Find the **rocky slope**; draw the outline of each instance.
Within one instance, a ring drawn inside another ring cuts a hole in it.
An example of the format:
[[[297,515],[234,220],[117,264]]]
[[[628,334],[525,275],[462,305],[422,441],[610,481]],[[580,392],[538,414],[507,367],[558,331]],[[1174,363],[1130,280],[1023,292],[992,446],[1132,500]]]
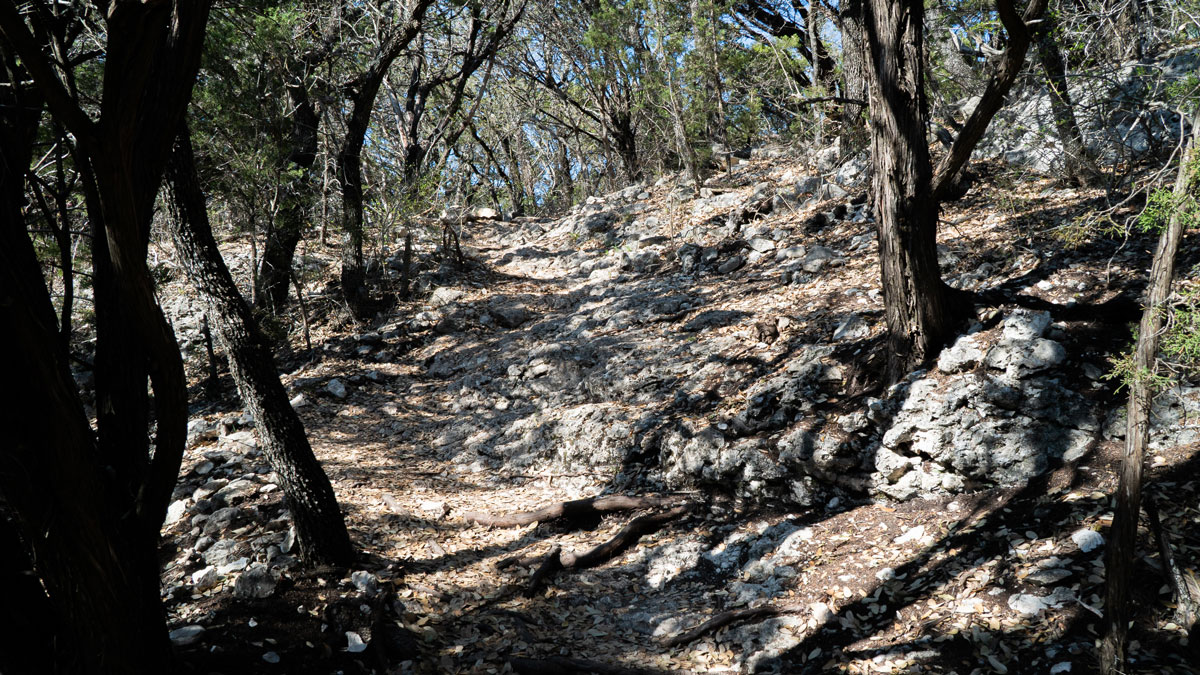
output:
[[[286,513],[243,415],[208,411],[194,419],[185,474],[173,505],[166,592],[177,637],[201,669],[259,668],[264,672],[508,672],[531,659],[576,658],[653,672],[1090,672],[1116,441],[1123,429],[1114,384],[1101,378],[1125,331],[1082,312],[1059,322],[1042,310],[980,307],[978,321],[929,369],[885,390],[877,384],[883,332],[874,225],[861,199],[864,166],[827,150],[808,162],[771,147],[695,192],[665,180],[590,199],[558,220],[479,221],[464,229],[465,268],[446,264],[421,245],[414,273],[419,297],[353,332],[318,331],[314,353],[285,377],[366,556],[360,569],[315,576],[295,567]],[[1144,242],[1099,240],[1068,251],[1050,232],[1094,205],[1098,195],[1040,185],[1007,195],[987,181],[946,211],[939,256],[950,284],[977,290],[1002,287],[1065,306],[1097,303],[1138,287],[1148,263]],[[549,503],[606,493],[684,495],[698,504],[687,516],[645,537],[601,567],[563,574],[530,598],[522,596],[533,571],[511,560],[586,549],[610,537],[629,518],[621,513],[597,522],[488,528],[472,523],[470,512],[528,511]],[[1188,473],[1200,424],[1200,388],[1182,387],[1160,399],[1154,434],[1156,475],[1177,499],[1162,510],[1187,562],[1197,554],[1184,528],[1195,515],[1183,505],[1199,491]],[[1150,574],[1142,591],[1137,672],[1182,671],[1185,642]],[[669,639],[723,611],[742,612],[732,625],[674,646]],[[182,296],[174,301],[183,334],[195,323]],[[401,264],[397,256],[380,267],[394,280]]]

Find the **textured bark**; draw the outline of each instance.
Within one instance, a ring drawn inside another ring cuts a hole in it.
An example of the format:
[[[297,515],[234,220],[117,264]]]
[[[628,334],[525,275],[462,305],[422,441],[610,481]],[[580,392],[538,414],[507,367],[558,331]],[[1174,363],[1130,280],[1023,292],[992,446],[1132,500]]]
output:
[[[1053,13],[1049,13],[1044,18],[1037,35],[1037,47],[1051,103],[1056,130],[1063,147],[1064,168],[1068,181],[1080,186],[1086,186],[1093,181],[1097,173],[1094,161],[1087,149],[1077,122],[1069,90],[1064,60],[1059,49],[1055,32],[1056,24]]]
[[[842,35],[843,69],[842,97],[854,102],[843,102],[841,118],[841,138],[842,152],[849,157],[865,146],[867,133],[864,116],[868,99],[867,69],[863,29],[863,5],[865,0],[846,0],[842,6],[839,18]]]
[[[93,248],[97,344],[96,369],[98,433],[95,439],[76,393],[32,246],[13,213],[19,200],[4,214],[0,315],[5,353],[21,354],[9,374],[26,386],[18,402],[4,410],[9,443],[0,457],[0,484],[32,549],[39,575],[57,609],[65,638],[59,644],[77,661],[61,669],[73,672],[168,672],[170,653],[158,590],[156,543],[180,463],[186,432],[186,391],[178,345],[157,303],[146,260],[153,206],[173,135],[192,93],[210,2],[114,3],[104,15],[106,42],[98,122],[91,119],[58,75],[46,50],[13,3],[0,3],[0,28],[7,53],[16,55],[56,119],[77,139],[77,163],[96,232]],[[146,379],[153,386],[155,434],[151,450]],[[27,168],[27,162],[7,164],[15,171]]]
[[[21,393],[0,409],[0,421],[5,427],[5,444],[0,456],[0,492],[16,514],[18,526],[55,611],[55,671],[65,673],[135,673],[170,672],[170,651],[155,569],[146,570],[146,559],[153,560],[156,538],[122,516],[128,496],[110,490],[108,471],[97,463],[96,444],[68,366],[66,349],[57,334],[55,317],[31,242],[26,237],[16,200],[6,200],[0,220],[0,350],[21,356],[10,360],[6,375],[22,385]],[[24,608],[14,608],[13,615],[24,615]]]
[[[209,224],[204,197],[197,180],[190,139],[184,129],[176,143],[168,173],[177,215],[167,223],[180,261],[192,283],[200,293],[220,343],[229,358],[231,373],[245,406],[254,419],[267,460],[276,474],[294,521],[301,557],[310,564],[350,565],[354,558],[354,551],[330,483],[309,444],[302,422],[292,407],[276,370],[268,339],[262,334],[222,259]]]
[[[1154,393],[1150,379],[1156,371],[1159,335],[1173,280],[1175,260],[1185,226],[1183,213],[1175,212],[1159,238],[1152,263],[1146,300],[1134,353],[1132,378],[1127,409],[1126,440],[1116,498],[1116,506],[1106,557],[1105,633],[1100,646],[1100,664],[1102,672],[1109,674],[1126,672],[1126,640],[1130,618],[1129,593],[1136,557],[1136,539],[1142,490],[1145,450],[1149,441],[1150,409]],[[1180,198],[1197,193],[1199,177],[1197,141],[1200,128],[1200,112],[1193,118],[1193,135],[1181,161],[1173,193]]]
[[[30,560],[36,560],[36,576],[5,577],[6,611],[25,627],[4,637],[28,640],[0,656],[0,669],[11,672],[116,673],[169,671],[170,656],[156,575],[142,575],[140,566],[129,563],[153,554],[155,539],[120,515],[127,508],[114,498],[107,473],[97,462],[96,444],[70,373],[67,348],[56,326],[57,320],[22,213],[24,180],[42,108],[42,97],[27,85],[27,77],[6,44],[0,44],[0,87],[0,351],[20,357],[9,359],[5,376],[21,384],[21,393],[0,409],[6,440],[0,448],[0,499],[12,512],[0,513],[1,571],[15,573]],[[0,24],[7,44],[11,23]]]
[[[608,134],[620,159],[626,175],[627,183],[632,184],[641,180],[643,173],[637,145],[637,134],[632,113],[627,111],[610,113],[608,117]]]
[[[318,149],[319,117],[300,77],[293,77],[287,84],[292,120],[290,135],[290,149],[282,169],[299,173],[290,183],[275,218],[267,234],[257,278],[257,301],[273,314],[279,314],[288,303],[291,272],[296,249],[302,237],[312,197],[313,182],[312,175]]]
[[[931,198],[932,167],[925,139],[925,100],[922,55],[922,0],[867,0],[864,25],[870,60],[870,107],[872,139],[874,209],[879,228],[881,279],[888,336],[889,359],[887,370],[888,382],[897,381],[906,373],[932,359],[951,336],[964,309],[940,277],[936,253],[937,202]]]

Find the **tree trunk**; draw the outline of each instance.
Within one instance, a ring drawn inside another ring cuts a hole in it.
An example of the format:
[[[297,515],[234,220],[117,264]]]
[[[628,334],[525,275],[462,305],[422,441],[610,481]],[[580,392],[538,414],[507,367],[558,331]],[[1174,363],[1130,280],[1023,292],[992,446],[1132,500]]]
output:
[[[697,51],[702,64],[703,93],[712,99],[704,102],[705,127],[709,144],[720,147],[723,153],[726,172],[732,167],[726,123],[716,30],[718,25],[713,6],[709,0],[691,0],[690,6]],[[697,180],[697,189],[701,184]],[[674,69],[667,69],[669,73]]]
[[[637,146],[636,132],[633,125],[633,117],[631,112],[624,111],[619,113],[613,113],[609,115],[610,126],[609,133],[612,139],[613,145],[622,163],[628,183],[632,184],[640,181],[643,174]]]
[[[97,345],[98,435],[94,436],[76,391],[37,259],[20,219],[19,200],[4,194],[0,226],[0,350],[17,355],[8,374],[26,388],[3,412],[8,444],[0,455],[0,490],[13,509],[64,631],[61,647],[71,662],[59,668],[67,672],[170,672],[170,649],[159,595],[156,542],[177,475],[186,435],[186,387],[177,343],[157,303],[146,260],[154,202],[173,137],[194,86],[210,2],[175,2],[115,3],[106,11],[103,86],[97,122],[91,119],[57,73],[50,56],[13,3],[0,3],[0,27],[5,55],[14,54],[35,83],[53,115],[78,141],[77,163],[98,237],[93,243]],[[146,378],[154,390],[154,442],[151,450]],[[5,191],[22,189],[19,179],[4,177]],[[27,161],[0,162],[14,171],[25,171]],[[16,152],[6,141],[3,152]]]
[[[10,616],[21,616],[20,622],[9,622],[4,631],[0,631],[0,671],[9,675],[39,675],[54,671],[54,640],[59,631],[54,618],[53,608],[27,552],[29,548],[24,542],[3,501],[0,501],[0,587],[5,589],[5,607]]]
[[[879,226],[881,280],[889,338],[888,382],[895,382],[911,370],[928,362],[945,345],[966,309],[941,279],[936,254],[937,202],[930,198],[932,167],[925,139],[925,99],[922,60],[922,0],[867,0],[864,25],[871,64],[869,76],[872,141],[874,209]]]
[[[1150,407],[1154,395],[1152,377],[1156,370],[1159,335],[1173,279],[1175,259],[1185,226],[1184,214],[1176,209],[1159,239],[1152,264],[1145,306],[1141,320],[1133,362],[1127,411],[1126,440],[1119,485],[1116,496],[1116,508],[1106,555],[1105,633],[1100,648],[1100,667],[1106,675],[1127,672],[1125,646],[1130,618],[1129,591],[1136,558],[1136,538],[1142,490],[1144,454],[1149,441]],[[1200,112],[1193,119],[1193,135],[1180,163],[1174,191],[1178,199],[1195,193],[1199,187],[1195,164],[1198,153],[1197,144],[1200,133]]]
[[[867,109],[868,91],[863,26],[863,0],[846,0],[842,6],[840,21],[842,34],[843,74],[842,97],[852,102],[843,103],[841,118],[841,149],[846,156],[852,156],[867,143],[867,132],[864,115]]]
[[[294,520],[301,557],[310,564],[350,565],[355,555],[330,482],[311,449],[301,421],[291,405],[277,373],[269,342],[259,329],[223,261],[209,225],[204,196],[198,182],[189,134],[185,128],[179,135],[168,171],[177,212],[167,223],[180,260],[192,284],[200,293],[223,349],[229,357],[230,370],[243,401],[254,420],[267,459],[276,474]]]
[[[24,180],[42,106],[41,98],[19,83],[28,79],[7,49],[0,49],[0,81],[9,80],[0,90],[0,351],[11,356],[5,376],[21,384],[21,393],[0,409],[5,441],[0,452],[0,495],[11,510],[21,546],[9,553],[18,567],[21,559],[36,560],[34,587],[5,586],[10,618],[50,631],[21,646],[12,656],[35,650],[39,640],[52,640],[55,650],[29,659],[43,659],[58,673],[170,672],[170,655],[156,574],[146,575],[144,567],[129,562],[153,557],[156,537],[118,516],[124,510],[114,498],[108,473],[97,461],[96,444],[70,372],[67,346],[58,333],[57,320],[20,207],[24,202]],[[14,531],[0,526],[0,546],[18,544]],[[53,606],[53,620],[46,618],[46,602]],[[0,665],[14,667],[6,657]]]
[[[145,563],[155,560],[157,535],[125,516],[128,496],[112,489],[108,468],[99,465],[96,444],[69,370],[66,348],[57,337],[56,321],[35,254],[19,217],[18,200],[7,201],[0,224],[0,325],[0,350],[22,356],[9,362],[7,376],[22,384],[22,392],[0,410],[6,441],[0,456],[0,491],[17,515],[17,524],[56,613],[55,671],[66,673],[137,673],[172,672],[171,657],[156,568]]]
[[[269,312],[276,315],[283,311],[288,302],[291,271],[296,249],[302,237],[312,197],[312,175],[318,150],[319,117],[309,97],[301,78],[296,77],[286,85],[292,111],[292,124],[290,134],[290,150],[280,172],[296,172],[295,176],[290,179],[275,220],[269,227],[258,272],[256,293],[260,304],[265,305]]]
[[[1054,14],[1050,13],[1045,16],[1037,34],[1037,46],[1051,103],[1055,126],[1063,147],[1063,159],[1066,176],[1071,183],[1081,186],[1089,185],[1096,176],[1096,166],[1086,147],[1076,119],[1068,85],[1064,61],[1058,47]]]
[[[336,171],[342,190],[342,224],[343,228],[342,263],[340,278],[343,296],[355,317],[364,318],[369,311],[363,250],[364,204],[361,153],[379,90],[388,71],[393,63],[419,33],[425,12],[430,4],[431,0],[418,0],[403,27],[379,48],[379,53],[350,89],[349,101],[351,108],[342,145],[337,158]],[[405,156],[405,187],[414,186],[425,156],[414,133]]]

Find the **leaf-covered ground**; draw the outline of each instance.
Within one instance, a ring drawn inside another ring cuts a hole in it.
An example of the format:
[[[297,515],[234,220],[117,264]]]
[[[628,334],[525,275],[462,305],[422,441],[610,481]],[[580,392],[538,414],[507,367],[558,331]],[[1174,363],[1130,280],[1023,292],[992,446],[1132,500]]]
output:
[[[288,566],[273,596],[265,599],[235,598],[232,575],[203,593],[185,586],[203,562],[190,516],[171,525],[163,550],[171,627],[204,626],[201,637],[180,650],[191,672],[425,673],[569,672],[570,658],[615,672],[1093,673],[1103,591],[1103,557],[1120,446],[1098,440],[1085,458],[1023,486],[895,503],[845,495],[805,509],[755,502],[704,488],[684,493],[697,507],[596,568],[561,572],[526,597],[537,560],[555,548],[579,553],[612,537],[639,512],[620,512],[590,521],[491,528],[469,522],[463,514],[519,512],[608,492],[657,494],[653,471],[534,460],[511,466],[489,460],[480,434],[538,400],[513,396],[463,403],[462,371],[523,365],[544,336],[535,320],[509,328],[478,322],[476,309],[514,298],[537,318],[568,322],[584,308],[596,275],[577,276],[567,261],[621,254],[599,241],[560,233],[546,222],[544,237],[514,241],[503,223],[479,229],[465,244],[472,263],[454,277],[456,314],[444,311],[422,324],[411,319],[434,309],[424,300],[403,301],[372,326],[337,324],[324,296],[311,297],[314,349],[291,361],[284,381],[305,400],[299,409],[364,556],[355,570],[310,570]],[[673,411],[699,424],[745,405],[744,391],[766,376],[796,342],[831,333],[850,312],[866,317],[868,342],[883,335],[877,261],[871,222],[814,223],[812,209],[780,209],[755,224],[810,247],[827,246],[846,254],[809,284],[781,285],[774,255],[721,275],[685,277],[669,254],[647,274],[603,279],[605,299],[643,291],[648,277],[665,278],[706,302],[667,321],[631,327],[623,339],[708,345],[746,368],[711,387],[716,399],[703,411]],[[1076,217],[1096,208],[1101,194],[1057,189],[1048,181],[1022,181],[1016,189],[998,170],[943,213],[943,263],[946,277],[976,287],[1015,281],[1029,293],[1057,303],[1103,301],[1126,287],[1138,288],[1148,263],[1147,240],[1100,239],[1067,249],[1063,237]],[[239,505],[254,512],[219,537],[279,544],[287,529],[280,497],[251,437],[210,436],[189,447],[180,497],[216,478],[247,480],[256,487]],[[1143,530],[1130,673],[1194,672],[1187,635],[1176,624],[1155,541]],[[1150,485],[1181,566],[1197,567],[1200,482],[1195,481],[1196,446],[1164,448],[1153,457]],[[649,188],[640,216],[658,215],[662,237],[704,239],[697,225],[715,215],[668,198],[671,185]],[[799,162],[754,160],[719,189],[749,194],[755,185],[805,171]],[[1096,333],[1083,321],[1063,325],[1077,350],[1099,365],[1124,336]],[[223,401],[197,407],[197,417],[236,429],[237,401],[229,388]],[[674,647],[668,642],[718,614],[736,609],[745,617]],[[680,328],[706,311],[731,317],[699,331]],[[821,415],[854,402],[845,388],[822,402]],[[330,377],[349,383],[344,400],[325,392]],[[329,263],[335,251],[314,250],[308,257]],[[352,578],[356,570],[373,574],[377,587]],[[369,646],[351,653],[349,631]],[[1090,395],[1121,399],[1106,385]],[[524,556],[534,564],[497,564]],[[643,412],[628,402],[630,420]]]

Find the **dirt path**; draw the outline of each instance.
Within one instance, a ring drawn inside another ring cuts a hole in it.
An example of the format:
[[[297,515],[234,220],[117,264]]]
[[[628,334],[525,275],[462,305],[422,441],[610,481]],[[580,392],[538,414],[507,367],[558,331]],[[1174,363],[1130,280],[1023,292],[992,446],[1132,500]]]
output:
[[[621,217],[635,224],[657,219],[634,245],[578,236],[566,220],[481,231],[468,244],[476,263],[466,272],[445,274],[427,301],[407,305],[369,334],[329,336],[318,360],[288,375],[317,453],[332,479],[364,559],[358,571],[306,573],[284,564],[277,592],[266,599],[232,598],[237,569],[204,591],[187,582],[227,540],[246,545],[229,554],[270,562],[286,548],[284,512],[250,434],[215,433],[188,449],[183,500],[213,480],[248,480],[258,491],[238,500],[228,528],[215,531],[189,513],[174,526],[167,574],[172,626],[205,626],[203,639],[184,648],[196,672],[312,672],[489,673],[512,672],[624,672],[1090,673],[1103,571],[1094,533],[1108,528],[1112,445],[1025,487],[890,504],[814,491],[809,508],[755,510],[738,492],[780,489],[768,476],[771,462],[704,467],[702,475],[725,489],[681,493],[698,506],[595,568],[561,572],[526,597],[536,565],[497,565],[516,556],[538,561],[555,549],[578,554],[609,539],[645,510],[610,514],[592,521],[489,528],[464,519],[467,512],[511,513],[601,494],[665,494],[661,481],[680,466],[626,463],[624,452],[663,419],[697,436],[744,411],[753,383],[789,373],[804,344],[825,341],[856,315],[870,338],[882,333],[871,224],[851,219],[813,230],[811,212],[776,214],[761,234],[778,239],[770,253],[724,273],[685,274],[677,244],[707,211],[670,205],[666,187],[620,200]],[[1181,635],[1149,580],[1139,601],[1157,609],[1144,615],[1135,672],[1185,672]],[[1192,518],[1184,504],[1198,492],[1188,473],[1194,448],[1177,448],[1161,456],[1159,480],[1173,481],[1174,500],[1163,517],[1175,529]],[[979,250],[1007,236],[996,218],[957,219],[955,250]],[[831,252],[801,284],[780,283],[779,269],[797,243]],[[726,611],[746,618],[673,647],[671,639]],[[747,253],[714,249],[713,269]],[[846,394],[830,383],[816,411]],[[333,377],[347,386],[344,399],[327,393]],[[595,214],[583,209],[572,222],[586,227]],[[748,195],[761,175],[746,175],[742,192]],[[369,645],[359,653],[347,630]]]

